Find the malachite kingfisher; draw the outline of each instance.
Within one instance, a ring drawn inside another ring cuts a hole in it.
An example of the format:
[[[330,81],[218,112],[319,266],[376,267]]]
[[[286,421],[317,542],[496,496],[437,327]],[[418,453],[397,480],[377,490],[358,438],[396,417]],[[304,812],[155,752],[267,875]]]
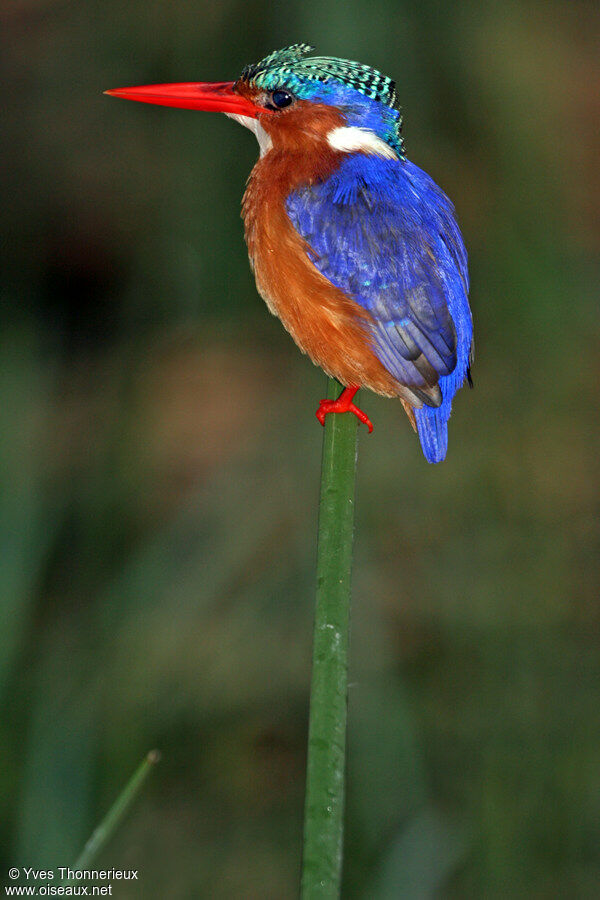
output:
[[[385,397],[399,398],[419,438],[427,461],[443,461],[447,450],[447,427],[453,396],[469,377],[473,329],[468,297],[467,255],[451,202],[429,176],[405,157],[401,133],[402,119],[393,80],[369,66],[339,58],[310,56],[312,46],[294,43],[245,68],[236,82],[167,84],[117,89],[106,93],[128,99],[167,106],[223,112],[255,133],[261,154],[249,178],[242,205],[246,241],[258,291],[304,353],[345,387],[337,400],[322,400],[316,414],[322,425],[329,413],[353,412],[372,431],[370,418],[352,402],[355,394],[363,386]]]

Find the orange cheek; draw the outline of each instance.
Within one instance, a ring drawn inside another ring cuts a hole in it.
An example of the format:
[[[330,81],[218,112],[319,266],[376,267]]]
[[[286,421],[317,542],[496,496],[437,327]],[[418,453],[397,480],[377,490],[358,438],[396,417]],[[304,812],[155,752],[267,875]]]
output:
[[[279,112],[259,114],[259,122],[271,138],[274,148],[292,152],[312,152],[320,145],[327,145],[327,134],[333,129],[346,124],[344,116],[337,110],[322,104],[314,104],[309,101],[296,101],[293,106]]]

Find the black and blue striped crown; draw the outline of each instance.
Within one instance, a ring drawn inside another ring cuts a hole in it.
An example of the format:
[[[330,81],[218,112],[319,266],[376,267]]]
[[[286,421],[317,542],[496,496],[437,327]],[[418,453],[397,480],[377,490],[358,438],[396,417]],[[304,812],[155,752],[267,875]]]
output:
[[[401,152],[402,144],[401,133],[402,121],[399,109],[394,81],[376,69],[358,62],[334,57],[307,57],[315,48],[305,43],[297,43],[271,53],[257,63],[245,67],[239,80],[253,83],[266,90],[273,90],[284,85],[302,96],[302,87],[307,80],[321,83],[338,82],[355,90],[372,100],[383,104],[395,112],[394,138],[393,142]]]

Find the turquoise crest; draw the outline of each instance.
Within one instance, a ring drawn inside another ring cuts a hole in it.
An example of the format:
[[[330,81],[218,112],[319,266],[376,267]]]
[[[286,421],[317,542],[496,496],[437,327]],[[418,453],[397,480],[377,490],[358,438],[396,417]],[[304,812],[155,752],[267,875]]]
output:
[[[336,86],[343,86],[359,93],[373,102],[387,107],[383,117],[388,125],[384,139],[402,156],[402,139],[401,135],[402,121],[398,104],[394,81],[376,69],[358,62],[332,57],[306,57],[315,49],[310,44],[297,43],[271,53],[257,63],[246,66],[239,77],[241,81],[251,82],[260,88],[271,91],[284,86],[303,99],[314,99],[307,89],[311,82],[330,86],[333,90]]]

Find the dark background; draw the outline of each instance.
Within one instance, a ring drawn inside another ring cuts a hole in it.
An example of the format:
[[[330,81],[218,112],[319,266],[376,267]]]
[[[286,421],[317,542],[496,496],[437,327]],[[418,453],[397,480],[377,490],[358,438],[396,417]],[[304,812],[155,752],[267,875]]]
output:
[[[399,404],[364,394],[362,404],[376,424],[371,438],[361,427],[354,584],[345,898],[597,897],[600,874],[600,685],[596,510],[598,375],[597,287],[598,283],[598,14],[591,3],[361,0],[145,3],[16,0],[2,7],[2,327],[0,383],[0,691],[0,865],[68,865],[147,750],[158,746],[164,759],[99,863],[140,869],[141,885],[114,889],[118,897],[290,898],[296,896],[300,859],[321,430],[313,417],[325,378],[303,357],[257,295],[247,262],[238,210],[245,180],[258,153],[253,137],[224,117],[131,104],[103,97],[102,90],[130,84],[235,78],[245,64],[293,41],[313,41],[320,53],[359,59],[395,76],[404,110],[407,153],[453,197],[469,250],[477,344],[474,392],[463,390],[455,400],[447,462],[428,467]]]

